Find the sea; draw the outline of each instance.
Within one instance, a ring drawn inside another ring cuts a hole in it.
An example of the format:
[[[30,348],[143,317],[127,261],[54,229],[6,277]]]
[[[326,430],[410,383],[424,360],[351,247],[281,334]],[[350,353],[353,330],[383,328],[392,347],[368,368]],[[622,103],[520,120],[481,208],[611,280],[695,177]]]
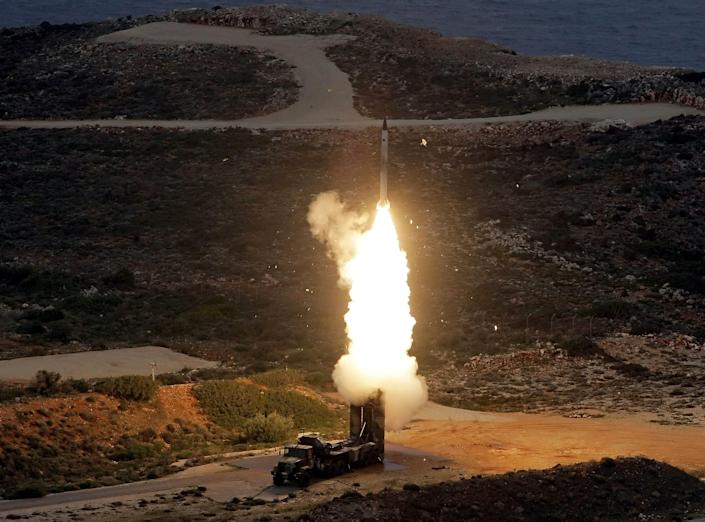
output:
[[[380,15],[397,22],[429,28],[449,36],[478,37],[507,46],[522,54],[541,55],[579,54],[646,65],[679,66],[705,71],[705,0],[373,0],[291,0],[286,5],[324,11],[350,11]],[[92,21],[129,15],[159,14],[170,10],[218,5],[218,1],[188,0],[0,0],[0,27],[36,25],[44,21],[57,24]],[[275,1],[229,0],[219,5],[248,5],[271,4]]]

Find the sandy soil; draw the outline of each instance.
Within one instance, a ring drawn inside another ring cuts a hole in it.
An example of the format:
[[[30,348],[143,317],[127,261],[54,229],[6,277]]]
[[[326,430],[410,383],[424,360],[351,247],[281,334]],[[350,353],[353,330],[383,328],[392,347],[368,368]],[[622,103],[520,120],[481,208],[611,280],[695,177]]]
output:
[[[217,363],[175,352],[165,347],[151,346],[142,347],[31,357],[27,357],[0,361],[0,381],[4,380],[16,382],[32,380],[39,370],[48,370],[58,372],[64,378],[89,378],[112,377],[124,375],[150,375],[152,370],[151,363],[156,362],[156,373],[169,373],[179,371],[186,367],[193,369],[217,366]]]
[[[538,469],[549,468],[557,464],[569,464],[609,457],[630,456],[644,456],[669,463],[692,473],[701,473],[705,468],[705,429],[700,427],[665,426],[649,422],[645,415],[597,418],[568,418],[559,416],[516,413],[483,413],[446,407],[430,403],[419,414],[410,427],[399,432],[388,434],[388,440],[410,447],[426,450],[450,459],[470,473],[501,473],[518,469]]]

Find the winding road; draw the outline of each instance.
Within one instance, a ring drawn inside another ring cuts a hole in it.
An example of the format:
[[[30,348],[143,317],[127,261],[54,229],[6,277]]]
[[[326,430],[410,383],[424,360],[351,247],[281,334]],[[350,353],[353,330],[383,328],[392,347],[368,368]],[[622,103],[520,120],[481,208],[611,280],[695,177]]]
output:
[[[167,22],[156,22],[102,36],[98,41],[103,43],[160,44],[208,44],[253,47],[270,53],[286,61],[294,67],[294,75],[300,86],[298,101],[283,110],[264,116],[239,120],[187,120],[101,119],[79,120],[0,120],[0,128],[65,129],[83,127],[139,128],[150,127],[202,130],[234,128],[245,128],[271,130],[306,129],[355,129],[380,126],[380,120],[364,118],[353,107],[353,89],[348,76],[326,57],[324,48],[344,43],[355,37],[347,35],[312,36],[308,35],[265,36],[246,29]],[[560,121],[594,122],[606,120],[622,120],[631,125],[640,125],[682,114],[705,114],[701,111],[689,107],[664,103],[645,104],[618,104],[554,107],[532,113],[508,116],[459,119],[415,119],[391,120],[391,124],[398,127],[431,126],[475,126],[496,123],[555,120]]]

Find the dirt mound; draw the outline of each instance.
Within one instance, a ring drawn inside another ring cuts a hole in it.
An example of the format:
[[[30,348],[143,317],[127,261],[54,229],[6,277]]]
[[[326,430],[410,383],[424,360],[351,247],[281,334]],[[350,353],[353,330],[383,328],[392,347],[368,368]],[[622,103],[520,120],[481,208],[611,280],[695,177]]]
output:
[[[642,514],[658,519],[672,519],[705,508],[705,485],[697,479],[676,468],[656,461],[640,458],[618,459],[604,459],[600,462],[563,467],[559,466],[544,472],[519,472],[493,477],[476,477],[458,482],[440,484],[421,489],[414,485],[406,485],[403,491],[387,491],[364,498],[353,496],[338,499],[322,506],[303,516],[301,520],[323,521],[344,520],[385,520],[389,521],[424,520],[446,521],[467,520],[524,520],[537,521],[626,520],[639,519]]]

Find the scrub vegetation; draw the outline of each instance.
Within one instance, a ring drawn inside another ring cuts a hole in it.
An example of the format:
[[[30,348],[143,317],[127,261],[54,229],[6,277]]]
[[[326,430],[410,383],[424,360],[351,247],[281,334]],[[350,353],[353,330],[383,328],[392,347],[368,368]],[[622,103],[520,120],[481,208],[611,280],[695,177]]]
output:
[[[242,118],[276,111],[292,103],[296,98],[298,87],[288,64],[272,56],[247,48],[235,48],[217,45],[157,45],[105,44],[94,41],[97,36],[129,27],[131,22],[122,20],[93,24],[45,25],[37,27],[3,29],[0,33],[0,55],[4,56],[0,69],[0,119],[33,119],[157,118],[172,119]]]
[[[342,420],[340,414],[319,399],[305,395],[297,391],[277,387],[271,389],[243,382],[223,380],[225,381],[208,381],[194,387],[194,393],[205,413],[219,425],[223,427],[244,430],[245,434],[255,426],[249,423],[257,417],[256,424],[263,424],[265,418],[277,414],[270,422],[278,423],[282,416],[291,420],[291,426],[308,431],[332,432]],[[290,430],[290,436],[294,430]]]
[[[301,372],[254,375],[252,379],[203,381],[196,384],[158,385],[148,377],[132,376],[83,382],[82,392],[66,386],[57,374],[40,372],[37,382],[56,381],[56,389],[49,394],[38,395],[35,384],[15,390],[32,389],[23,394],[16,394],[0,403],[0,426],[2,437],[0,448],[0,498],[35,497],[50,493],[156,478],[181,469],[172,465],[177,460],[186,458],[186,467],[205,462],[224,452],[253,449],[289,440],[300,427],[339,436],[343,427],[343,408],[326,401],[314,390],[300,384]],[[271,381],[271,388],[252,381]]]

